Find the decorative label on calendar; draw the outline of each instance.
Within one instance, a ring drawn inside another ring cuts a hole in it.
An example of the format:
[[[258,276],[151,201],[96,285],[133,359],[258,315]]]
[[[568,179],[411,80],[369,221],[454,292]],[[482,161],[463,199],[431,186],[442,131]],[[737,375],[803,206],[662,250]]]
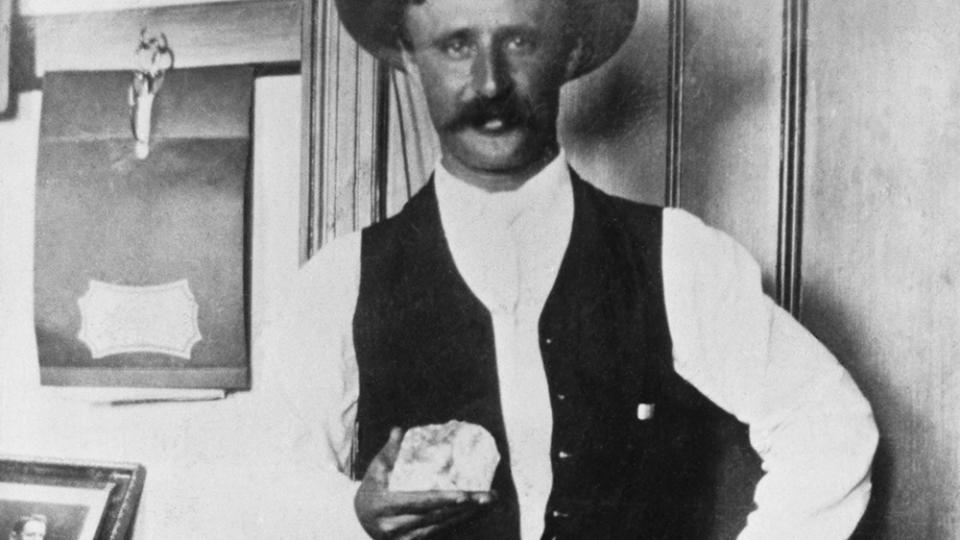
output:
[[[81,314],[81,328],[77,337],[89,348],[94,359],[120,353],[159,353],[189,359],[192,347],[202,339],[198,324],[198,305],[187,280],[183,279],[175,282],[153,286],[125,286],[90,280],[86,293],[77,300]]]

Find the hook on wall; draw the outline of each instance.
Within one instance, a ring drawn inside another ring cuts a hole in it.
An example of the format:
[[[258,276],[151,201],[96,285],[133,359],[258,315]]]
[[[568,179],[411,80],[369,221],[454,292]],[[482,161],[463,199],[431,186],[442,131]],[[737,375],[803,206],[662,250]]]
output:
[[[140,159],[145,159],[149,154],[150,134],[151,130],[153,102],[163,83],[164,74],[173,67],[174,57],[164,33],[150,34],[146,28],[141,28],[139,43],[135,51],[135,68],[133,74],[133,80],[129,89],[129,100],[131,108],[131,125],[135,141],[135,154]]]

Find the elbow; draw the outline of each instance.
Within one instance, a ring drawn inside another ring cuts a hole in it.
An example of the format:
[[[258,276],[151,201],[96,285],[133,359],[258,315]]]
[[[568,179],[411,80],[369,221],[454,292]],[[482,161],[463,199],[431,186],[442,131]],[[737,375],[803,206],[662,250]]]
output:
[[[862,435],[864,442],[866,460],[868,464],[867,481],[869,485],[872,474],[874,459],[875,459],[880,437],[879,429],[872,411],[868,411],[867,418],[864,426]]]
[[[844,373],[844,385],[850,390],[846,392],[850,402],[844,409],[848,412],[846,425],[843,430],[846,434],[846,442],[851,454],[851,463],[859,463],[862,467],[864,481],[869,487],[874,460],[879,443],[880,433],[871,405],[856,385],[848,373]]]

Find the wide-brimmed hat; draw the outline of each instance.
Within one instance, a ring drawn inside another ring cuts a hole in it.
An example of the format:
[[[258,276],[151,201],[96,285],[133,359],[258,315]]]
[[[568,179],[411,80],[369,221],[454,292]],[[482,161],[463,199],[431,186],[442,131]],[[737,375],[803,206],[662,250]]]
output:
[[[565,0],[569,5],[567,25],[571,31],[582,38],[584,46],[579,65],[571,78],[576,78],[595,69],[609,59],[619,48],[627,38],[634,24],[638,10],[638,0]],[[339,16],[345,28],[362,47],[395,68],[403,70],[403,63],[400,48],[399,36],[402,15],[408,0],[336,0]]]

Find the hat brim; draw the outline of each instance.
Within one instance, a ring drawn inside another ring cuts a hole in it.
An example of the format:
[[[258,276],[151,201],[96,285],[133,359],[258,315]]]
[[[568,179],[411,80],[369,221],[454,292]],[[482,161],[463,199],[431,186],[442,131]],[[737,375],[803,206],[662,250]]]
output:
[[[565,24],[576,27],[570,30],[582,38],[583,50],[571,79],[579,77],[592,71],[604,63],[621,47],[633,28],[638,12],[638,0],[567,0],[570,7],[568,19]],[[360,46],[398,70],[404,70],[399,38],[401,19],[405,5],[404,0],[336,0],[340,21]]]

